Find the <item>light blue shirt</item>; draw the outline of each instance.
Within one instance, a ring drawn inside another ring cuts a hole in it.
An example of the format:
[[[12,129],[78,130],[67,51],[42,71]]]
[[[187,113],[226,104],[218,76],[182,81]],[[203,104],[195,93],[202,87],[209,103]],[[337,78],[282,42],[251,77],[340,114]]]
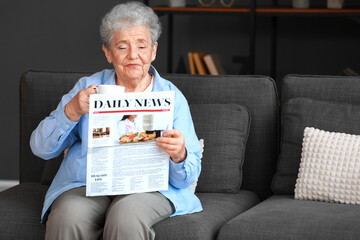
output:
[[[57,156],[65,149],[71,147],[63,160],[59,169],[51,184],[45,197],[41,218],[42,223],[46,221],[48,212],[54,200],[62,193],[70,189],[86,185],[86,175],[88,140],[88,115],[83,115],[78,122],[74,122],[68,119],[64,112],[65,105],[76,95],[78,91],[96,83],[99,85],[104,84],[115,85],[115,70],[104,70],[87,77],[82,77],[68,94],[64,95],[56,109],[47,117],[43,120],[33,132],[30,141],[30,145],[32,150],[35,155],[46,160],[51,159]],[[175,91],[175,102],[173,128],[178,130],[185,136],[185,145],[187,152],[187,158],[181,163],[175,163],[169,159],[170,164],[169,169],[169,185],[168,190],[159,191],[172,202],[175,208],[175,212],[172,216],[180,215],[202,211],[202,206],[200,201],[190,189],[190,185],[198,178],[201,170],[200,157],[200,145],[195,132],[187,101],[178,88],[170,82],[162,78],[152,66],[148,72],[154,76],[154,82],[153,91]]]

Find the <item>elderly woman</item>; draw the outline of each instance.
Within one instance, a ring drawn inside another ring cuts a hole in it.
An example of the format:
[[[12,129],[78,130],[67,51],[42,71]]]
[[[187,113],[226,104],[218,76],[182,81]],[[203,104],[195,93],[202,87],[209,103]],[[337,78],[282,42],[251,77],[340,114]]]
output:
[[[151,226],[164,219],[173,216],[197,212],[203,210],[200,201],[191,191],[189,187],[198,177],[201,169],[199,159],[200,147],[194,128],[186,99],[174,85],[160,76],[151,63],[156,58],[157,42],[161,29],[159,20],[152,9],[138,2],[130,2],[116,6],[103,18],[100,30],[103,43],[102,48],[108,62],[114,66],[114,70],[104,70],[87,77],[81,78],[70,92],[64,96],[56,109],[50,115],[41,122],[31,136],[30,144],[34,154],[44,159],[50,159],[57,156],[66,148],[70,148],[59,169],[46,195],[41,219],[46,225],[46,239],[97,239],[103,231],[103,239],[154,239],[155,234]],[[139,193],[127,195],[90,197],[85,196],[89,99],[89,95],[96,93],[94,87],[101,84],[120,85],[125,87],[125,92],[170,91],[175,91],[175,103],[173,128],[164,133],[163,137],[157,138],[156,143],[159,148],[168,153],[170,157],[169,182],[168,190],[157,192]]]

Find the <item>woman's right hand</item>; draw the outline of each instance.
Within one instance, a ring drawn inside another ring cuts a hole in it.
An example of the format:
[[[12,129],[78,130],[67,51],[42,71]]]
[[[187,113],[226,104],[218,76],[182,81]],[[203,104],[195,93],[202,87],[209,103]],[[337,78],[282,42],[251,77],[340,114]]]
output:
[[[65,114],[68,118],[70,120],[76,122],[79,120],[82,115],[88,114],[89,110],[89,99],[91,94],[95,94],[96,90],[97,84],[92,84],[94,85],[91,85],[87,88],[79,91],[73,98],[65,107]]]

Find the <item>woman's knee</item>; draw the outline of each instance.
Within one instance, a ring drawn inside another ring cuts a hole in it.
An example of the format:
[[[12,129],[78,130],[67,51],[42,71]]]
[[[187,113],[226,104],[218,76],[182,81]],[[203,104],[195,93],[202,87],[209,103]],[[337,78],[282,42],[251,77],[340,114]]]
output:
[[[67,204],[66,206],[65,204],[61,206],[58,206],[50,211],[50,212],[47,223],[47,228],[57,228],[66,229],[75,227],[79,224],[81,225],[84,221],[88,221],[80,209],[75,206],[71,204]]]
[[[114,227],[118,227],[131,228],[131,227],[136,225],[140,222],[144,222],[144,211],[141,206],[132,201],[120,201],[122,202],[117,202],[115,206],[113,206],[109,209],[108,210],[106,217],[106,224],[109,224],[113,225],[114,223]]]
[[[123,236],[127,234],[132,234],[137,236],[137,239],[154,239],[154,232],[151,226],[171,215],[172,209],[171,205],[166,198],[159,194],[155,193],[144,193],[142,194],[135,194],[123,197],[117,199],[115,198],[109,208],[107,213],[104,231],[104,236],[107,239],[117,239],[114,235],[116,232],[119,236]]]
[[[51,208],[47,223],[46,230],[48,236],[69,236],[72,240],[71,236],[88,236],[81,239],[93,239],[92,237],[100,234],[103,225],[105,221],[106,210],[110,202],[110,200],[106,197],[86,198],[83,193],[79,193],[79,189],[73,189],[75,190],[66,192],[57,199],[55,201]]]
[[[143,236],[148,236],[144,238],[149,240],[149,236],[153,235],[153,232],[151,228],[144,215],[144,209],[135,201],[126,201],[120,201],[115,204],[109,209],[107,213],[106,220],[104,228],[104,239],[115,239],[119,236],[126,238],[125,236],[136,236],[140,239],[144,239]]]

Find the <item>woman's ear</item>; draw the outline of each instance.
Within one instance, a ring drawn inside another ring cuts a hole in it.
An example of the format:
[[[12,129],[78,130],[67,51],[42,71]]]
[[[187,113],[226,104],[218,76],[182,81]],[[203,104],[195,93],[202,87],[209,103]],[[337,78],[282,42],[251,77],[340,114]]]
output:
[[[108,62],[109,63],[111,64],[112,62],[111,54],[109,49],[103,44],[102,47],[102,49],[104,52]]]
[[[151,57],[152,60],[150,61],[154,61],[156,59],[156,55],[157,51],[158,42],[156,42],[153,47],[152,52],[152,59]]]

